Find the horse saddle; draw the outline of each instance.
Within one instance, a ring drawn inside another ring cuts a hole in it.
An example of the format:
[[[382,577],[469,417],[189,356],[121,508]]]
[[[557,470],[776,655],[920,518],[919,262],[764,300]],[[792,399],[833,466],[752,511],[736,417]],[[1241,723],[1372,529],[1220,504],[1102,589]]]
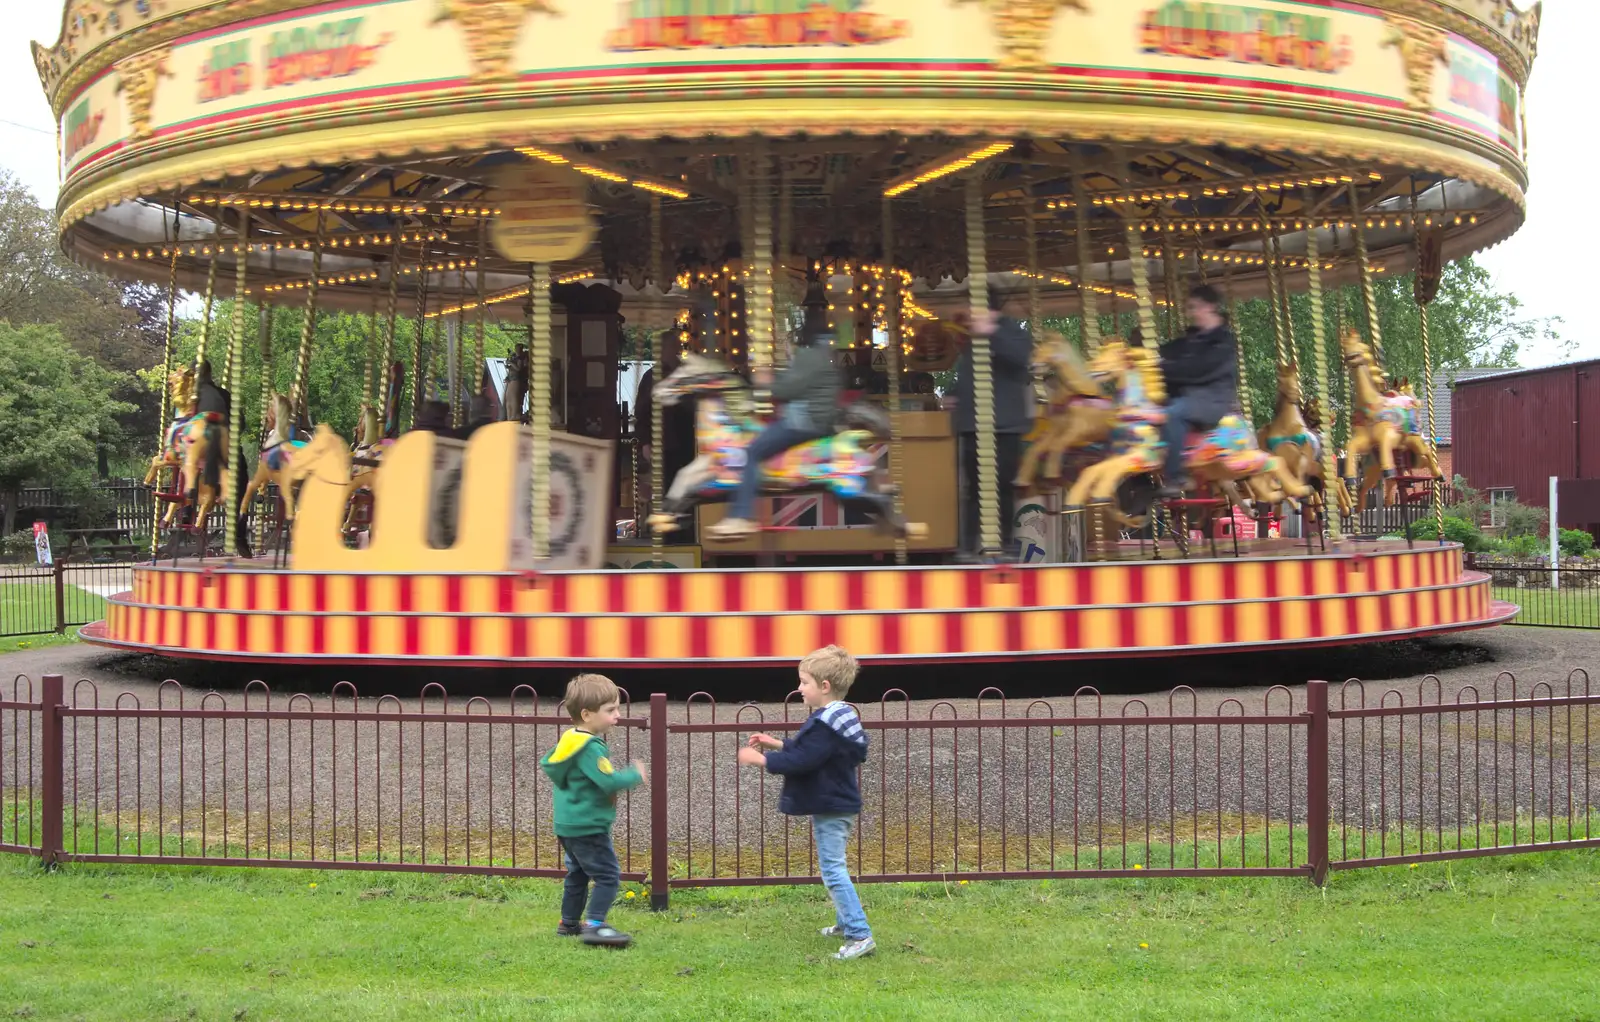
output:
[[[1241,415],[1231,414],[1225,416],[1214,429],[1201,433],[1190,433],[1185,446],[1185,463],[1191,466],[1200,466],[1220,462],[1231,471],[1241,474],[1254,474],[1262,470],[1270,456],[1256,446],[1253,436]]]

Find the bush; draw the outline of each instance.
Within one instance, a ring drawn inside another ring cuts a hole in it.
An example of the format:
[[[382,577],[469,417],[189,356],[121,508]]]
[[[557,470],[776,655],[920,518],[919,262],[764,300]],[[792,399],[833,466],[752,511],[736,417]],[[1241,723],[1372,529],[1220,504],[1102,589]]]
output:
[[[1531,535],[1520,535],[1502,541],[1499,545],[1499,550],[1509,556],[1521,559],[1540,557],[1545,551],[1539,537]]]
[[[1443,520],[1445,540],[1460,543],[1467,552],[1474,552],[1482,549],[1484,545],[1484,538],[1475,524],[1456,516],[1446,516]]]
[[[1547,509],[1526,506],[1520,503],[1512,503],[1498,506],[1498,511],[1504,523],[1503,535],[1508,538],[1527,536],[1537,537],[1544,530],[1549,517]]]
[[[1585,556],[1595,549],[1595,539],[1590,533],[1581,530],[1571,529],[1561,529],[1558,538],[1559,549],[1564,556],[1573,557]]]

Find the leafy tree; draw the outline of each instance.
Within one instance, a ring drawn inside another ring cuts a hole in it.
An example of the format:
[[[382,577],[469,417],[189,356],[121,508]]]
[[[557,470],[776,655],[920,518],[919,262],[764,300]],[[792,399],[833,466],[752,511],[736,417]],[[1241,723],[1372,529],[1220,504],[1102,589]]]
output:
[[[52,326],[15,327],[0,321],[0,376],[7,384],[0,392],[0,536],[12,533],[20,487],[33,480],[54,483],[89,471],[100,436],[117,428],[116,416],[131,409],[111,395],[123,380],[75,352]]]
[[[106,476],[113,456],[130,454],[145,436],[155,436],[159,396],[146,392],[130,374],[159,360],[165,333],[168,299],[165,289],[146,284],[112,281],[67,259],[57,246],[54,217],[10,174],[0,169],[0,318],[15,324],[52,324],[75,351],[122,375],[114,396],[130,407],[99,438],[96,453],[99,473]]]

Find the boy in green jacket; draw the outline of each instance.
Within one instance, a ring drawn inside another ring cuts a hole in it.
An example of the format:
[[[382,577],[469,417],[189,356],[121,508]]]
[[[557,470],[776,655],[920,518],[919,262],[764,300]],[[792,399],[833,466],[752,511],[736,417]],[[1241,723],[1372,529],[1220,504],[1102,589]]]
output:
[[[568,684],[564,704],[574,724],[540,763],[553,784],[554,831],[564,851],[568,869],[557,936],[577,936],[589,946],[627,947],[632,937],[606,924],[606,916],[619,891],[620,869],[611,833],[616,818],[616,795],[646,781],[644,765],[636,760],[632,766],[618,770],[612,765],[604,738],[621,717],[619,688],[608,678],[597,674],[580,674]]]

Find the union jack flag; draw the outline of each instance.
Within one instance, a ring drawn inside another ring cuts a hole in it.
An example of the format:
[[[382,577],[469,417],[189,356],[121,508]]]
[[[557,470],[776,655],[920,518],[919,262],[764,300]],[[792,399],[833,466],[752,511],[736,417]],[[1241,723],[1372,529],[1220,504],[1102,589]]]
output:
[[[826,492],[815,491],[806,493],[773,497],[771,527],[802,529],[838,529],[873,525],[872,520],[863,511],[845,508],[838,500]],[[887,446],[877,448],[876,453],[881,461],[887,458]]]

